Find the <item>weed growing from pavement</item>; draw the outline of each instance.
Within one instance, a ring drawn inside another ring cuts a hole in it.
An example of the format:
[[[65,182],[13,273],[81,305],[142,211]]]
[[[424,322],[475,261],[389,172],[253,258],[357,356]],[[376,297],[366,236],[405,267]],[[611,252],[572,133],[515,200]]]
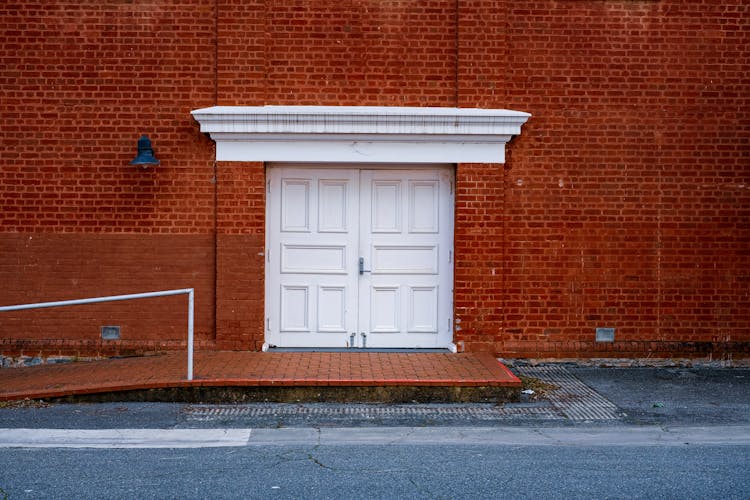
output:
[[[529,398],[534,400],[542,398],[549,392],[559,389],[559,386],[545,382],[537,378],[528,376],[518,375],[518,377],[521,381],[523,385],[523,390],[529,389],[534,391],[534,394]]]
[[[22,400],[6,401],[0,401],[0,409],[10,409],[33,408],[45,408],[51,406],[50,404],[42,400],[34,400],[26,398]]]

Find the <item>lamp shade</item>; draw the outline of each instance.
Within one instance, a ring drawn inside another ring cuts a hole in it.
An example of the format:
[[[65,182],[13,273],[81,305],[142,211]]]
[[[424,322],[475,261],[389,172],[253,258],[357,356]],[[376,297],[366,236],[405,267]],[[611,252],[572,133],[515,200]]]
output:
[[[137,156],[129,163],[132,165],[146,166],[153,165],[159,165],[160,161],[154,156],[151,141],[146,135],[142,135],[138,141],[137,148]]]

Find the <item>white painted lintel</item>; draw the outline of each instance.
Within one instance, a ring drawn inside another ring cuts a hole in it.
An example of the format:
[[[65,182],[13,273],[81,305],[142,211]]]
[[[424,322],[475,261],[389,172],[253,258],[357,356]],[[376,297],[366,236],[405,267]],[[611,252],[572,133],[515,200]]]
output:
[[[358,138],[326,139],[290,136],[283,138],[275,138],[229,139],[212,136],[217,143],[216,161],[314,162],[423,163],[503,163],[505,159],[504,143],[492,142],[410,141]]]
[[[521,132],[521,127],[530,117],[529,113],[494,109],[439,108],[283,106],[240,107],[217,106],[193,111],[192,115],[200,123],[201,131],[207,133],[217,142],[217,161],[334,162],[403,163],[503,163],[505,159],[505,144]]]

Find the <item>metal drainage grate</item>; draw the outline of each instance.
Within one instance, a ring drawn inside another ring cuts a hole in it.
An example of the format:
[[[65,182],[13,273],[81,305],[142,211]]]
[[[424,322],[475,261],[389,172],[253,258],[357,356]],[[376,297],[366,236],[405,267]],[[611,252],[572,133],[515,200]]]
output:
[[[521,375],[536,378],[544,382],[556,385],[559,389],[551,391],[546,395],[546,399],[566,417],[572,420],[618,420],[621,416],[618,411],[617,406],[591,389],[562,366],[552,365],[545,366],[525,367],[516,367],[517,372]]]
[[[357,421],[361,422],[404,419],[430,419],[436,421],[505,421],[516,418],[549,421],[568,419],[574,421],[619,420],[621,416],[616,405],[592,390],[562,366],[556,365],[516,367],[516,371],[521,375],[536,378],[559,387],[545,395],[546,401],[535,404],[508,404],[501,406],[486,404],[463,405],[459,404],[412,404],[396,405],[313,403],[301,404],[277,403],[252,403],[236,405],[188,405],[182,410],[187,421],[196,422],[224,421],[234,419],[287,419],[341,421]]]
[[[188,421],[210,421],[230,419],[275,417],[300,418],[312,418],[370,420],[409,418],[428,418],[450,420],[454,419],[487,421],[504,420],[512,418],[530,418],[546,420],[559,420],[564,417],[553,407],[541,405],[508,405],[504,406],[484,405],[390,405],[386,406],[354,404],[350,405],[336,404],[307,404],[301,405],[257,403],[241,405],[192,405],[185,407],[183,411]]]

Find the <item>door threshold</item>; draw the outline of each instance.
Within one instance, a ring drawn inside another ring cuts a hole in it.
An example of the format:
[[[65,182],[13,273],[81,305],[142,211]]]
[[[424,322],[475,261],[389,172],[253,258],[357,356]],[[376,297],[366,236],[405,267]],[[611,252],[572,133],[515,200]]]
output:
[[[284,347],[269,347],[266,352],[315,352],[338,353],[451,353],[452,351],[447,348],[326,348]]]

